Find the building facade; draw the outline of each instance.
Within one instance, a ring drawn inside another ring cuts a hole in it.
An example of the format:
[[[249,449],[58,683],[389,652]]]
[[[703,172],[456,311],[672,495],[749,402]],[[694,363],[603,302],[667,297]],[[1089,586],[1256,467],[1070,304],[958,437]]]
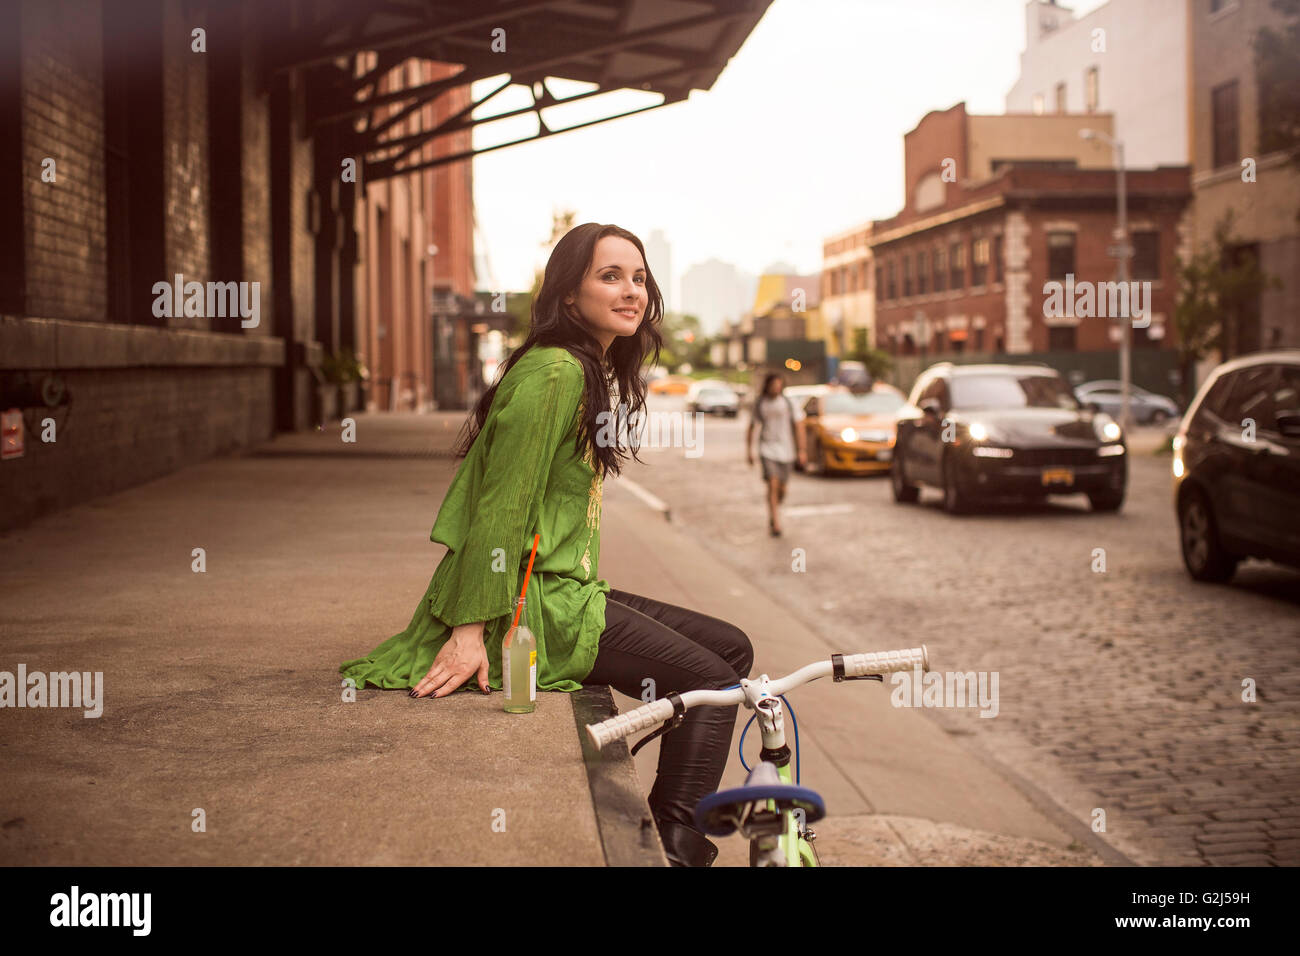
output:
[[[710,360],[715,366],[755,370],[756,377],[767,371],[780,371],[786,375],[788,384],[825,382],[828,372],[830,331],[821,308],[820,275],[803,275],[767,273],[760,276],[751,310],[737,320],[726,323],[710,348]]]
[[[1005,112],[1011,114],[1107,113],[1113,116],[1113,136],[1125,143],[1127,164],[1136,167],[1187,164],[1190,160],[1188,141],[1188,9],[1186,0],[1112,0],[1078,19],[1070,9],[1050,0],[1029,0],[1025,7],[1026,40],[1017,80],[1005,98]]]
[[[1228,329],[1225,358],[1257,349],[1300,346],[1300,169],[1287,148],[1264,149],[1260,89],[1256,74],[1254,44],[1261,28],[1282,36],[1288,21],[1265,0],[1189,0],[1192,42],[1191,101],[1195,240],[1199,249],[1209,243],[1217,223],[1230,211],[1233,215],[1234,254],[1250,253],[1281,285],[1263,290],[1253,317],[1240,329]]]
[[[900,364],[910,374],[927,361],[956,357],[1109,351],[1118,348],[1117,294],[1107,285],[1116,279],[1115,259],[1111,255],[1116,217],[1116,176],[1077,133],[1088,126],[1109,133],[1107,116],[969,117],[962,106],[930,114],[905,138],[906,207],[892,219],[874,222],[869,242],[874,258],[877,344],[896,356],[917,358]],[[1190,174],[1186,166],[1128,171],[1129,228],[1134,250],[1130,279],[1149,283],[1150,301],[1143,300],[1149,325],[1132,329],[1135,349],[1169,349],[1172,345],[1177,263],[1190,241]],[[1049,282],[1061,282],[1060,298],[1049,295]],[[1091,284],[1092,303],[1079,297]]]
[[[855,337],[859,330],[864,330],[868,347],[875,347],[875,296],[873,259],[870,244],[871,224],[867,223],[827,238],[823,243],[822,312],[830,333],[828,344],[833,355],[842,356],[855,348]]]

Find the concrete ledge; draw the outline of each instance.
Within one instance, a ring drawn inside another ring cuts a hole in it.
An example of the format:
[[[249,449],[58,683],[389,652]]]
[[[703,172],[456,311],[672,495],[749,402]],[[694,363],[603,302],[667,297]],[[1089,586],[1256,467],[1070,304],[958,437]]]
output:
[[[658,832],[638,779],[634,762],[624,740],[598,751],[586,731],[586,725],[607,719],[618,712],[608,686],[589,686],[570,695],[606,863],[610,866],[668,866]]]
[[[0,315],[0,369],[24,369],[119,368],[149,366],[281,366],[285,364],[285,343],[280,337],[39,318]]]

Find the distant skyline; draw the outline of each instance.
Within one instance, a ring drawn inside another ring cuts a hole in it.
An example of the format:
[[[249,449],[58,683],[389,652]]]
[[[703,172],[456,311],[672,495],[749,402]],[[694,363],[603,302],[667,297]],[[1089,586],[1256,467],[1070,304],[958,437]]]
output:
[[[903,207],[903,137],[926,113],[965,101],[971,113],[1002,113],[1006,95],[1016,81],[1025,40],[1024,0],[776,0],[709,91],[695,91],[682,103],[489,153],[474,160],[474,195],[478,228],[479,288],[518,290],[530,287],[534,268],[542,268],[554,210],[574,209],[577,222],[615,222],[648,241],[653,230],[662,230],[678,278],[694,265],[715,258],[755,275],[784,260],[799,274],[820,272],[822,239],[865,220],[889,218]],[[532,128],[531,116],[476,128],[477,147],[518,137]],[[656,99],[640,91],[591,98],[628,109]],[[482,111],[491,114],[529,102],[523,91],[507,90]],[[548,116],[557,125],[591,117],[577,104]],[[1104,4],[1092,0],[1068,5],[1078,17]],[[582,86],[554,84],[556,95],[571,95]],[[477,96],[500,81],[490,80],[474,86]]]

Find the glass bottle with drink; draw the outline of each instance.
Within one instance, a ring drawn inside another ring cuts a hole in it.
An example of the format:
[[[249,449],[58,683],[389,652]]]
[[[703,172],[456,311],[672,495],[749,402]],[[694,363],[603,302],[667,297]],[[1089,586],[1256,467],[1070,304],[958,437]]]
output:
[[[536,638],[526,624],[524,612],[525,597],[517,598],[516,624],[510,628],[503,640],[502,647],[502,667],[504,698],[504,710],[509,713],[529,713],[534,711],[536,696]]]

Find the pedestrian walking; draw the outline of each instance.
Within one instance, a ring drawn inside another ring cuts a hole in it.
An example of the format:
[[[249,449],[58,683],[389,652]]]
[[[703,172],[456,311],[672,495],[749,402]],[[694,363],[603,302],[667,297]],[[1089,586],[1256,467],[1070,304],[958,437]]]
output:
[[[784,394],[784,377],[778,372],[768,372],[763,387],[752,407],[750,424],[746,436],[746,453],[749,466],[754,465],[753,437],[759,428],[758,453],[761,464],[761,476],[766,485],[769,514],[769,528],[772,536],[779,536],[782,532],[779,509],[785,497],[791,466],[797,461],[801,468],[806,465],[805,436],[798,423],[805,417],[802,410]]]
[[[409,625],[363,658],[344,662],[339,671],[359,687],[410,688],[410,696],[442,698],[476,681],[483,694],[502,689],[501,641],[509,628],[536,533],[540,535],[525,607],[526,622],[537,641],[537,689],[572,692],[587,684],[609,685],[635,699],[651,686],[655,695],[734,686],[752,667],[753,647],[741,628],[705,614],[613,588],[598,575],[602,479],[626,457],[615,429],[604,428],[615,383],[631,418],[644,407],[646,386],[640,371],[648,354],[659,360],[663,300],[637,236],[617,226],[586,222],[561,237],[550,257],[533,308],[529,332],[470,415],[455,452],[464,458],[448,490],[429,537],[448,547]],[[690,708],[681,726],[660,737],[658,773],[648,801],[673,866],[711,866],[718,848],[694,827],[693,812],[697,800],[717,790],[729,755],[738,706]]]

